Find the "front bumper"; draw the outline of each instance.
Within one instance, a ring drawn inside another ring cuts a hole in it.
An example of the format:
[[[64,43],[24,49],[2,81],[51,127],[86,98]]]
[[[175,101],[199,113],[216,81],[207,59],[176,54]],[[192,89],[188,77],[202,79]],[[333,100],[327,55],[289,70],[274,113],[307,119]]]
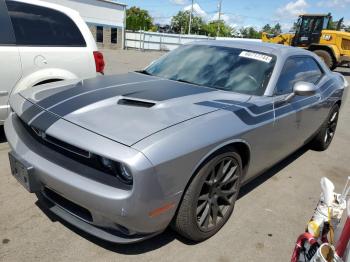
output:
[[[152,165],[140,152],[107,139],[103,138],[101,149],[113,147],[120,155],[131,155],[134,151],[135,156],[128,158],[134,162],[129,164],[134,178],[134,183],[132,189],[122,189],[115,182],[115,178],[77,162],[56,151],[44,146],[31,137],[15,113],[11,113],[5,124],[5,130],[9,144],[15,154],[25,161],[33,166],[35,179],[40,186],[40,190],[37,194],[50,210],[67,222],[97,237],[111,242],[122,243],[132,243],[148,238],[162,231],[167,227],[175,212],[175,208],[180,199],[180,194],[168,195],[159,182]],[[150,212],[168,204],[173,204],[173,208],[156,216],[150,216]],[[89,132],[69,123],[65,125],[71,125],[69,129],[72,135],[78,131],[82,137],[85,132]],[[96,139],[102,140],[97,134]]]

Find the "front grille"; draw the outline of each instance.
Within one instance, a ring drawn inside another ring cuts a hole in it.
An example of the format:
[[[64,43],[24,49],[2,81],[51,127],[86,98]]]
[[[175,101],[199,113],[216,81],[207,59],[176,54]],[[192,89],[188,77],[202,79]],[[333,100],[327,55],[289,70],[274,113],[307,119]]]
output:
[[[80,205],[76,204],[50,189],[45,187],[43,191],[43,193],[44,197],[54,204],[56,204],[70,213],[83,220],[89,222],[93,222],[93,219],[91,213],[87,209],[80,206]]]
[[[67,157],[80,163],[100,171],[104,173],[115,177],[115,173],[113,173],[103,165],[102,165],[100,157],[87,151],[74,146],[53,137],[45,134],[43,135],[40,130],[31,127],[27,125],[24,121],[19,118],[22,125],[27,131],[30,136],[38,142],[46,147],[59,153]]]
[[[62,141],[51,136],[46,134],[40,130],[36,128],[32,127],[32,129],[37,136],[47,142],[62,149],[83,157],[90,158],[91,156],[90,152],[77,147]]]
[[[348,39],[342,39],[342,45],[341,45],[343,50],[350,50],[350,40]]]
[[[77,154],[65,149],[64,148],[48,142],[38,135],[38,130],[34,130],[23,121],[16,114],[13,124],[21,141],[26,144],[31,151],[45,159],[57,165],[70,171],[102,184],[124,190],[131,190],[132,186],[125,183],[118,179],[118,171],[103,164],[103,158],[96,154],[90,152],[90,158],[86,158],[80,154]],[[113,163],[119,165],[118,161]],[[64,146],[67,147],[68,144]],[[58,140],[62,142],[64,141]]]

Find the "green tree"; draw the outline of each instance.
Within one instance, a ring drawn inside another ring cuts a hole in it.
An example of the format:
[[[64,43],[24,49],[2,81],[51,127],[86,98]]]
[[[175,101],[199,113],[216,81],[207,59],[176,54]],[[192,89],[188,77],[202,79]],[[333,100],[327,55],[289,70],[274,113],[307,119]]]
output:
[[[278,23],[276,24],[272,27],[271,28],[270,24],[266,24],[262,29],[262,31],[267,33],[270,34],[274,34],[276,35],[281,34],[282,30],[281,29],[281,25]]]
[[[212,21],[208,23],[205,27],[206,34],[209,36],[214,37],[218,36],[223,37],[230,37],[234,34],[233,33],[234,30],[223,21],[221,20],[222,21],[215,20],[217,21]],[[217,34],[218,32],[218,28],[219,30],[219,34]]]
[[[263,26],[262,31],[270,34],[272,33],[272,29],[270,25],[271,24],[265,24],[267,25]]]
[[[151,29],[153,25],[153,20],[147,10],[141,9],[138,7],[134,6],[126,10],[126,29],[128,30],[132,30],[134,31],[142,29],[147,31]]]
[[[241,29],[240,27],[240,32],[243,38],[261,39],[259,38],[261,38],[261,32],[257,31],[254,27],[242,27]]]
[[[273,30],[273,34],[277,35],[282,33],[281,25],[278,23],[273,27],[272,32]]]
[[[188,34],[189,24],[190,11],[179,11],[176,15],[172,17],[171,23],[171,27],[174,31],[175,33],[179,33]],[[202,19],[201,17],[196,16],[192,16],[191,29],[191,33],[194,34],[205,34],[205,24]]]

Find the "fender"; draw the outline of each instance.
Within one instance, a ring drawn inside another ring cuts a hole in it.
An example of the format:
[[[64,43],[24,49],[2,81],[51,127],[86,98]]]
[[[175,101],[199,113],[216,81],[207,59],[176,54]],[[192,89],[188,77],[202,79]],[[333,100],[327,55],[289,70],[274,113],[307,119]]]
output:
[[[13,89],[12,88],[11,94],[17,93],[26,89],[32,87],[41,82],[52,79],[58,79],[67,80],[76,79],[79,77],[78,76],[66,70],[57,68],[49,68],[45,69],[39,70],[31,74],[26,76],[19,81]]]
[[[197,163],[192,171],[190,179],[196,174],[196,172],[201,165],[213,154],[222,148],[223,148],[226,146],[236,143],[241,143],[245,144],[248,148],[249,152],[251,152],[251,148],[249,144],[245,140],[241,139],[233,139],[224,142],[211,149],[208,153],[203,156],[198,163]],[[243,173],[243,179],[244,177],[247,172],[246,171],[244,175]],[[249,159],[247,166],[249,166],[249,164],[250,160]]]

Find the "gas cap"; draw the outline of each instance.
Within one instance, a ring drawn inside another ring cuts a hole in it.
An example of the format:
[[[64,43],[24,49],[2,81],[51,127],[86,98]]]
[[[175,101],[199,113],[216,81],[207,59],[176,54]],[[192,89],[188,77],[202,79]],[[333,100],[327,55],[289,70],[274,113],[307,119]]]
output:
[[[47,65],[48,62],[47,61],[45,57],[41,55],[37,55],[39,56],[36,56],[34,60],[34,64],[39,67],[43,67]]]

